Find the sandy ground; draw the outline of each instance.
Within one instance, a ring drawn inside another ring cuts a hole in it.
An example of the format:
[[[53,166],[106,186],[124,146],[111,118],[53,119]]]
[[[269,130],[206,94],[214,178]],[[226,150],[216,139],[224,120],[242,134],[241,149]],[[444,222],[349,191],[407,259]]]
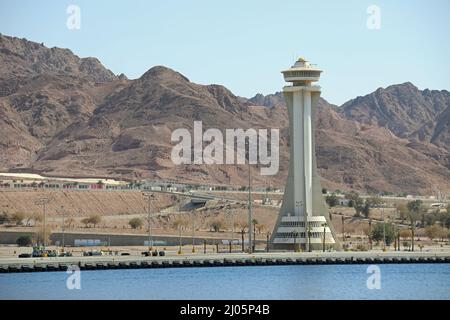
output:
[[[104,247],[69,247],[64,250],[71,252],[75,257],[82,256],[84,252],[100,250],[107,251],[111,251],[112,255],[124,253],[128,253],[132,256],[141,256],[143,251],[148,251],[148,247],[142,246],[116,246],[107,247],[103,246]],[[19,247],[11,245],[12,246],[0,246],[0,259],[17,258],[20,253],[32,253],[32,248],[28,247]],[[417,246],[416,252],[433,253],[445,253],[450,254],[450,245],[429,244],[431,245],[425,245],[421,251]],[[204,254],[204,245],[195,245],[195,252],[192,252],[193,246],[191,245],[182,246],[182,255],[185,256],[199,255]],[[178,256],[179,246],[163,246],[159,247],[152,247],[159,251],[164,250],[167,256]],[[215,254],[217,253],[215,245],[206,245],[206,254]],[[229,253],[229,247],[224,245],[219,245],[219,253]],[[377,253],[382,253],[382,246],[374,246],[374,249],[368,252]],[[241,253],[241,245],[235,245],[232,249],[232,253]],[[256,249],[260,252],[265,252],[265,245],[258,245]],[[61,247],[49,246],[48,249],[61,251]],[[385,252],[395,252],[392,247]],[[403,250],[400,252],[409,252],[404,250]],[[317,251],[316,252],[321,253],[321,251]]]

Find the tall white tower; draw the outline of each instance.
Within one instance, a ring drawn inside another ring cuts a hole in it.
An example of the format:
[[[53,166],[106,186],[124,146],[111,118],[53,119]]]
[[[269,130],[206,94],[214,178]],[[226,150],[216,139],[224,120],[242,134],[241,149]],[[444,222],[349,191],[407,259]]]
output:
[[[316,108],[321,93],[320,87],[311,83],[318,81],[322,71],[314,67],[301,57],[290,69],[282,71],[285,81],[293,84],[284,87],[283,91],[288,109],[290,132],[290,164],[283,201],[271,241],[274,249],[285,249],[322,250],[324,241],[327,249],[331,247],[336,248],[336,238],[322,194],[322,190],[317,172],[315,149],[315,140],[314,136]]]

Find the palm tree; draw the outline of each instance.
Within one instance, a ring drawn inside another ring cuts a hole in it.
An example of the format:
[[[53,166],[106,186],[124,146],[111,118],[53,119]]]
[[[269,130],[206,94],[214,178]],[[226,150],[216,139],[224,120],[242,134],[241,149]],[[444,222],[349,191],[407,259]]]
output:
[[[424,211],[421,200],[416,200],[414,201],[408,202],[407,206],[408,210],[408,220],[410,221],[411,235],[411,248],[413,252],[414,250],[414,240],[416,224],[417,220],[419,220],[422,212]]]
[[[258,225],[258,221],[255,219],[252,220],[253,230],[253,240],[252,249],[253,253],[255,251],[256,243],[256,226]]]
[[[182,217],[177,217],[177,219],[172,222],[172,227],[177,230],[179,231],[179,249],[178,254],[182,254],[182,232],[183,228],[187,225],[187,220]]]
[[[294,251],[296,252],[300,251],[299,250],[297,243],[297,238],[299,234],[296,230],[293,231],[294,243]]]
[[[241,238],[242,252],[246,251],[245,250],[245,246],[244,243],[245,239],[245,235],[247,226],[247,222],[243,220],[236,222],[236,227],[237,225],[238,230],[240,230]]]
[[[323,252],[325,252],[325,248],[326,234],[326,229],[328,226],[326,222],[322,224],[323,229],[324,227],[323,232]]]
[[[308,250],[309,252],[313,251],[311,249],[311,235],[312,231],[311,233],[312,228],[308,225],[307,227],[308,239]]]

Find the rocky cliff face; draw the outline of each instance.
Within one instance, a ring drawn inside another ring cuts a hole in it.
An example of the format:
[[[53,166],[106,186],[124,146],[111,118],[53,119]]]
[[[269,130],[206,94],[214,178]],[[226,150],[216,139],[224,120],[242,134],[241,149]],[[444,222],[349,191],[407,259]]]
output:
[[[390,86],[385,89],[381,88],[372,93],[365,96],[354,99],[346,103],[340,108],[340,112],[347,118],[356,120],[362,123],[375,125],[387,128],[399,137],[424,142],[430,142],[437,145],[450,148],[447,140],[449,135],[448,126],[450,102],[450,92],[444,90],[440,91],[432,90],[420,90],[411,83],[405,83],[403,84]]]
[[[221,85],[201,85],[190,82],[184,75],[163,66],[153,67],[137,80],[128,80],[123,74],[117,77],[104,67],[94,58],[80,59],[67,49],[51,48],[22,39],[0,36],[0,170],[17,170],[41,172],[50,175],[73,176],[108,176],[132,179],[150,178],[202,183],[246,185],[247,166],[213,165],[194,165],[174,166],[170,158],[172,144],[170,140],[172,131],[177,128],[192,128],[194,120],[202,120],[204,128],[279,128],[281,133],[280,150],[280,173],[272,177],[261,177],[255,167],[255,184],[283,187],[288,167],[288,121],[282,93],[265,96],[260,94],[250,99],[238,97]],[[319,105],[316,133],[318,164],[324,185],[331,189],[353,189],[372,192],[388,191],[392,192],[429,193],[440,187],[444,192],[450,192],[449,95],[447,91],[421,91],[409,83],[389,87],[350,101],[339,108],[321,99]]]

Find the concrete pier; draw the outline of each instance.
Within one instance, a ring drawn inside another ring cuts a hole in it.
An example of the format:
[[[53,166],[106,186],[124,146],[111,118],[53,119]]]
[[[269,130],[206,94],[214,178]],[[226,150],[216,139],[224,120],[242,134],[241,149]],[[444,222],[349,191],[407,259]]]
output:
[[[0,260],[0,273],[30,272],[65,271],[71,266],[77,266],[82,270],[128,269],[151,268],[209,267],[283,265],[315,265],[338,264],[362,264],[411,263],[450,263],[450,256],[448,252],[443,253],[435,252],[390,252],[386,253],[358,252],[296,253],[275,252],[271,253],[240,254],[218,254],[154,257],[111,256],[79,257],[35,258],[13,258]]]

